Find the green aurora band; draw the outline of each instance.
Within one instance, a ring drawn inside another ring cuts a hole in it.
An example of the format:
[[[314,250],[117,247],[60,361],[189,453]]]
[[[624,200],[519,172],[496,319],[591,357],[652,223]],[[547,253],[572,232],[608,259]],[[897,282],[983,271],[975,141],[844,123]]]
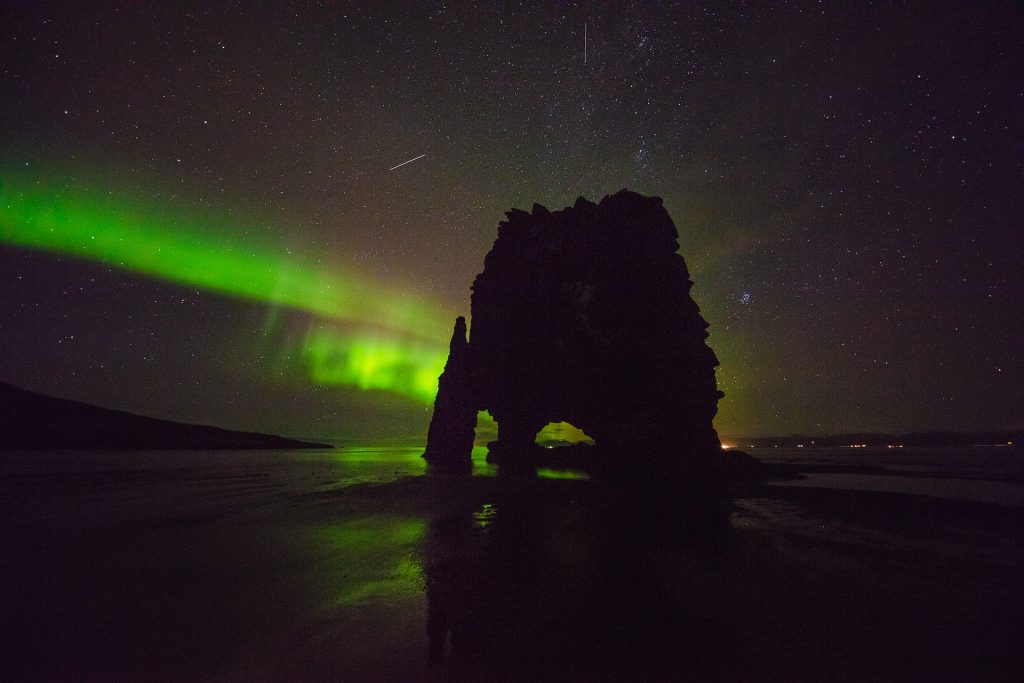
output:
[[[261,303],[282,305],[372,332],[345,333],[317,328],[308,333],[302,351],[314,382],[390,391],[427,403],[432,402],[447,351],[440,342],[450,335],[451,319],[440,306],[383,288],[360,279],[282,258],[281,252],[233,239],[230,235],[244,232],[238,227],[211,235],[195,216],[188,216],[165,203],[138,200],[83,189],[69,182],[47,182],[8,173],[0,174],[0,243],[72,256],[159,279]]]
[[[428,404],[432,403],[437,391],[438,378],[443,370],[447,355],[444,350],[374,335],[344,334],[335,330],[313,329],[307,335],[303,350],[313,381],[322,384],[343,384],[366,390],[378,389],[396,392],[419,400]]]

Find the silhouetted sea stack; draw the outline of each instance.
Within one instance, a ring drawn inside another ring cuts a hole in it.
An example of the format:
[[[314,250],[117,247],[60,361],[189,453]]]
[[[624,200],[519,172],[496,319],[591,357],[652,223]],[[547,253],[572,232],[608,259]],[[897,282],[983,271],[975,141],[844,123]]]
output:
[[[536,203],[530,213],[513,209],[499,225],[497,238],[473,286],[471,335],[467,344],[460,339],[465,320],[457,319],[450,358],[440,382],[425,456],[432,465],[463,466],[469,462],[476,411],[487,409],[499,425],[498,441],[491,443],[491,456],[504,464],[530,461],[536,433],[549,422],[567,421],[594,438],[598,450],[625,469],[669,476],[704,471],[722,451],[712,423],[720,396],[715,379],[716,356],[706,342],[708,326],[690,295],[692,285],[684,258],[678,254],[677,230],[660,199],[623,190],[595,204],[580,197],[573,206],[553,213]]]
[[[465,317],[456,318],[455,328],[450,344],[450,352],[443,372],[439,379],[433,414],[428,431],[427,447],[423,457],[434,466],[461,469],[471,466],[470,456],[474,440],[476,417],[470,386],[469,346],[467,341]]]

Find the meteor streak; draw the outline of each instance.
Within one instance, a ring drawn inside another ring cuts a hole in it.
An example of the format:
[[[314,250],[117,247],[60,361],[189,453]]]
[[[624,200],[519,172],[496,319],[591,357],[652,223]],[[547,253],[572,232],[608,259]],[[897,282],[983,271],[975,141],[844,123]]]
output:
[[[422,154],[421,155],[403,162],[395,166],[388,169],[389,171],[394,170],[400,167],[417,160],[427,155]]]

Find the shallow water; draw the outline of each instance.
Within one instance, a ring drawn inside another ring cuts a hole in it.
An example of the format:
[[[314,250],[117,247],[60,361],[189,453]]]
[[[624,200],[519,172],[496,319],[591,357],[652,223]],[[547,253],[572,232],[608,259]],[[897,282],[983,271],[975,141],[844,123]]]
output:
[[[1024,507],[1024,455],[1019,448],[991,447],[945,449],[752,449],[747,452],[764,462],[807,466],[802,481],[787,481],[784,485],[834,489],[849,489],[922,495],[951,500],[964,500]]]
[[[609,679],[645,662],[651,676],[686,669],[717,677],[821,673],[823,644],[808,642],[826,631],[850,641],[833,654],[848,670],[893,674],[884,656],[898,642],[911,664],[948,633],[888,627],[926,611],[936,628],[965,623],[964,652],[952,647],[960,671],[993,674],[1020,661],[1003,642],[1021,636],[1020,572],[1021,466],[1017,451],[753,451],[762,460],[803,466],[806,478],[745,490],[712,539],[681,543],[656,535],[664,517],[595,506],[580,474],[547,469],[537,481],[504,484],[476,450],[473,479],[426,478],[419,448],[352,447],[327,451],[60,453],[0,453],[0,622],[1,680],[408,680],[560,678]],[[837,623],[831,608],[856,616]],[[948,598],[950,581],[963,589]],[[430,667],[431,643],[440,659]]]

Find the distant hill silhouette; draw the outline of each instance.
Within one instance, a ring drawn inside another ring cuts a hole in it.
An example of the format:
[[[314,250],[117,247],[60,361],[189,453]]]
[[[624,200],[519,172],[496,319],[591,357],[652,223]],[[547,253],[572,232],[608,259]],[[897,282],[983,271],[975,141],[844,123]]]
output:
[[[182,423],[143,416],[35,393],[0,381],[0,449],[48,450],[53,449],[85,450],[272,449],[325,448],[329,446],[295,440],[273,435],[228,430],[215,427]]]

